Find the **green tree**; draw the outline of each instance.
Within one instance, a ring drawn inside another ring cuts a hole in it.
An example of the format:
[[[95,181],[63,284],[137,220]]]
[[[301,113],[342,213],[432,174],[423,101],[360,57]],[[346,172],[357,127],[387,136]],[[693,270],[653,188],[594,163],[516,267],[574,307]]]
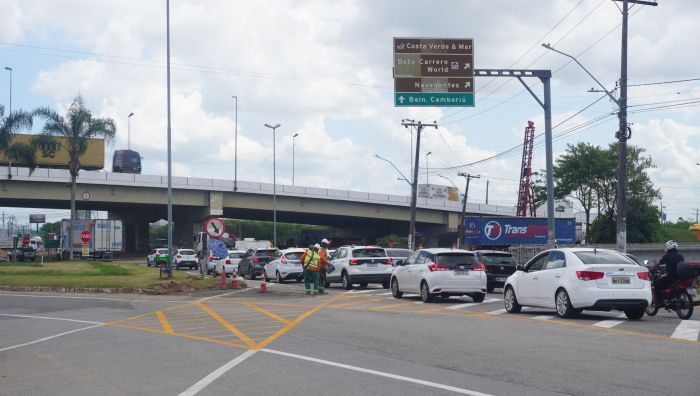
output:
[[[5,116],[5,110],[4,106],[0,105],[0,153],[11,163],[12,161],[20,163],[28,167],[32,173],[36,167],[35,150],[31,145],[12,141],[15,135],[24,131],[29,132],[33,124],[33,118],[31,114],[21,110],[14,111]]]
[[[68,235],[68,246],[72,246],[73,225],[75,218],[75,202],[76,180],[81,169],[80,156],[87,151],[88,139],[97,138],[103,138],[109,143],[116,135],[116,128],[113,120],[108,118],[95,118],[85,106],[81,96],[77,96],[66,113],[66,118],[49,108],[40,108],[35,110],[34,114],[44,119],[45,123],[43,128],[37,139],[37,143],[49,143],[60,144],[54,137],[63,137],[66,141],[66,149],[69,156],[68,167],[71,179],[71,220]],[[70,248],[69,259],[73,259],[73,252]]]

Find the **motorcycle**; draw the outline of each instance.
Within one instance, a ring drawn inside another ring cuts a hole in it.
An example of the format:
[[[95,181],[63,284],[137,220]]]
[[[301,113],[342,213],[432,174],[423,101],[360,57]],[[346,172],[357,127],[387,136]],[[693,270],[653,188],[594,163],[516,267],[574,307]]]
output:
[[[697,297],[697,293],[694,287],[695,276],[680,279],[662,291],[666,311],[675,311],[679,318],[685,320],[689,319],[693,315],[694,305],[698,304],[692,300]],[[647,315],[654,316],[658,313],[660,306],[657,301],[657,296],[656,291],[653,285],[655,280],[659,278],[662,274],[659,270],[651,272],[650,270],[650,275],[652,283],[652,303],[646,309]]]

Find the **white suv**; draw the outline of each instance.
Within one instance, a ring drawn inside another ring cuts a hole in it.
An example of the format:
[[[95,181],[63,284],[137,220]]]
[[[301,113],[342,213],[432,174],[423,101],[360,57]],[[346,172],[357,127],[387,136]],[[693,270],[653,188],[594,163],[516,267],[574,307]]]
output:
[[[183,267],[187,267],[190,269],[194,269],[198,268],[199,261],[194,250],[188,249],[178,249],[174,258],[173,264],[174,264],[176,269]]]
[[[383,248],[374,246],[355,246],[351,247],[341,247],[336,250],[331,257],[332,270],[327,275],[326,288],[332,283],[342,283],[343,288],[347,290],[351,290],[354,284],[358,284],[362,287],[366,287],[370,283],[379,283],[385,288],[389,289],[389,282],[393,270],[392,259],[387,256],[386,252]]]
[[[484,265],[478,262],[474,253],[469,251],[456,249],[437,248],[419,250],[413,253],[403,262],[396,266],[391,277],[391,285],[392,295],[396,298],[401,298],[404,292],[420,293],[421,299],[425,302],[431,302],[435,296],[443,297],[468,295],[476,302],[482,302],[487,292],[487,278]]]

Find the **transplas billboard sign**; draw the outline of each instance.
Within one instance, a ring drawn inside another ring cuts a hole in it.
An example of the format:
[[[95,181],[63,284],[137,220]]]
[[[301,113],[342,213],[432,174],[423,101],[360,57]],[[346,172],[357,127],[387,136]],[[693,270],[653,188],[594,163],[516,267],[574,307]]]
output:
[[[547,244],[547,218],[505,217],[465,217],[464,222],[464,243],[471,245],[503,245],[526,244]],[[555,236],[556,242],[566,244],[575,243],[576,239],[575,218],[555,218]]]

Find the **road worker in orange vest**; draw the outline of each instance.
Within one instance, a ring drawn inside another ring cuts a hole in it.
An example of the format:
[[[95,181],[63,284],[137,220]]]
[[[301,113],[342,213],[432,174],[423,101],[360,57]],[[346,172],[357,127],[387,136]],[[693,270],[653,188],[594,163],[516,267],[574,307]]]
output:
[[[319,251],[320,256],[319,281],[319,293],[321,294],[325,293],[324,288],[326,283],[327,269],[330,263],[330,259],[328,253],[328,247],[330,243],[325,237],[321,242],[320,247],[321,245],[320,253]]]
[[[303,273],[306,291],[306,295],[313,295],[319,292],[319,277],[320,257],[319,250],[321,245],[316,244],[311,247],[302,255],[301,260],[303,268]],[[310,287],[311,280],[313,280],[313,291]]]

